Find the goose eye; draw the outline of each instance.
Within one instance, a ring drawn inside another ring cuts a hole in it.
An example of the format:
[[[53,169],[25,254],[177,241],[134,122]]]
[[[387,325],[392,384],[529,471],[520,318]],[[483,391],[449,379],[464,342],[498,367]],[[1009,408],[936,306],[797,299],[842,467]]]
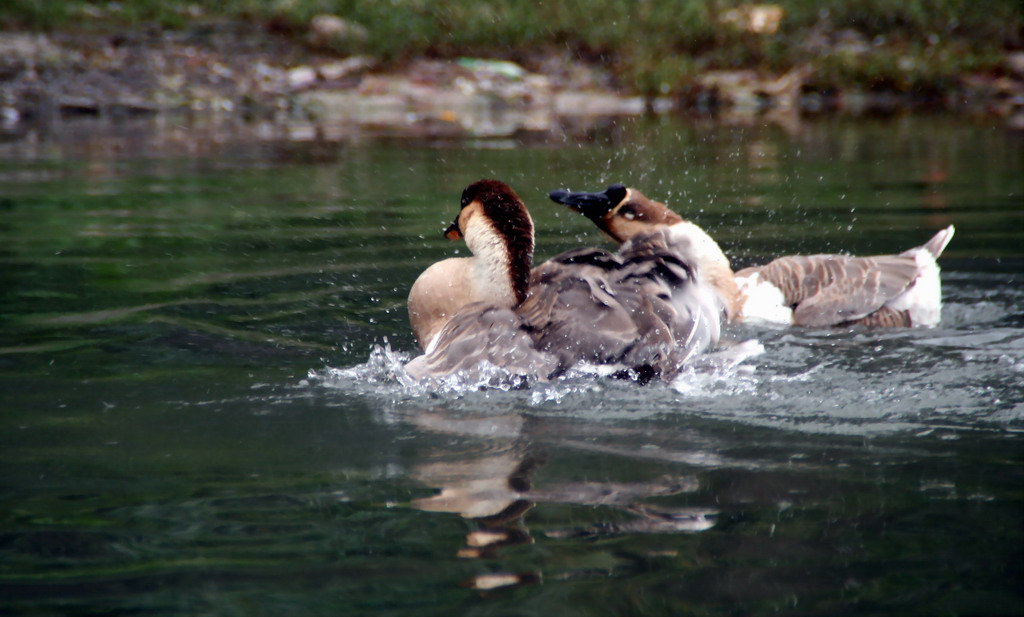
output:
[[[627,220],[631,220],[635,219],[637,214],[636,211],[629,207],[625,207],[620,210],[620,214]]]

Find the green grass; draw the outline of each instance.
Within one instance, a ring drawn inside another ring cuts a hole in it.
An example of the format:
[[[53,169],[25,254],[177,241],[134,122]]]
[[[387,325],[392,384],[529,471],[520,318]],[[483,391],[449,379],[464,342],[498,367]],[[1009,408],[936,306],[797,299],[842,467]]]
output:
[[[825,87],[855,84],[865,87],[904,90],[940,87],[967,70],[1001,71],[1002,50],[1024,44],[1024,10],[1019,0],[778,0],[785,13],[779,32],[767,35],[738,31],[720,23],[721,13],[740,4],[739,0],[557,0],[542,2],[523,0],[449,0],[443,3],[426,0],[123,0],[119,2],[72,0],[7,0],[0,4],[0,27],[35,30],[94,29],[156,25],[170,29],[187,28],[192,21],[228,18],[263,24],[272,22],[295,37],[303,37],[311,16],[329,12],[361,24],[370,33],[365,41],[340,43],[333,50],[338,53],[367,53],[395,63],[419,56],[448,57],[468,55],[507,58],[528,64],[543,54],[562,51],[609,67],[625,87],[647,94],[681,91],[693,76],[702,70],[744,68],[778,72],[809,62],[817,69],[815,84]],[[859,52],[808,50],[812,40],[833,40],[840,34],[867,42],[867,48]]]

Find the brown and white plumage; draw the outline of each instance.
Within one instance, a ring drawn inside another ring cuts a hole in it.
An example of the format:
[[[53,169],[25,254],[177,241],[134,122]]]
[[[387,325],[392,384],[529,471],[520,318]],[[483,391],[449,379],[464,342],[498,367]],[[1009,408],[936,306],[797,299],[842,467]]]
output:
[[[423,355],[414,358],[405,367],[407,373],[419,381],[457,374],[471,382],[480,381],[486,371],[496,367],[512,375],[520,375],[545,379],[558,372],[559,366],[556,358],[537,349],[524,320],[512,309],[482,301],[470,303],[455,313],[444,325]]]
[[[766,282],[782,294],[783,306],[792,307],[792,323],[809,326],[861,325],[894,327],[933,326],[939,324],[941,308],[941,290],[936,260],[954,234],[955,229],[951,226],[939,231],[927,244],[896,255],[858,257],[846,255],[783,256],[763,266],[745,268],[735,274],[741,292],[753,294],[756,287]],[[746,312],[756,316],[756,309],[748,299]]]
[[[527,300],[517,309],[532,329],[538,349],[556,356],[563,367],[580,362],[645,370],[660,375],[669,375],[689,359],[718,342],[723,313],[711,290],[700,283],[687,259],[668,250],[664,233],[658,231],[635,237],[614,254],[600,249],[582,249],[561,254],[543,264],[534,271]]]
[[[642,378],[673,375],[684,362],[717,342],[723,311],[712,290],[699,281],[687,256],[670,251],[664,231],[639,234],[614,254],[602,249],[582,249],[558,255],[533,271],[525,288],[522,284],[522,268],[532,254],[532,226],[510,225],[489,217],[523,217],[509,209],[491,208],[488,199],[512,200],[525,213],[525,207],[509,186],[487,179],[470,186],[464,194],[461,214],[448,233],[449,237],[464,236],[476,260],[505,256],[505,268],[491,266],[491,275],[505,281],[490,281],[493,289],[509,288],[516,292],[458,306],[426,345],[425,353],[409,362],[405,370],[419,380],[459,373],[470,375],[482,366],[496,366],[515,374],[548,379],[582,362],[633,371]],[[418,280],[410,297],[410,313],[427,305],[422,299],[431,285],[445,288],[448,283],[432,279],[423,284]],[[472,272],[472,266],[463,270],[463,281]],[[529,233],[530,241],[516,238]]]
[[[432,265],[419,276],[410,290],[408,308],[411,325],[421,347],[425,349],[451,317],[461,308],[471,303],[485,300],[496,306],[510,308],[525,300],[531,270],[534,241],[533,222],[518,196],[506,184],[493,180],[481,180],[466,188],[462,196],[460,213],[453,224],[446,229],[445,236],[455,241],[464,237],[471,252],[471,257],[445,259]]]
[[[676,246],[689,246],[705,279],[713,286],[728,309],[729,321],[756,321],[811,326],[869,325],[874,326],[934,326],[939,322],[941,309],[941,288],[936,260],[953,236],[954,228],[950,226],[940,231],[926,244],[896,255],[857,257],[846,255],[822,255],[781,257],[763,266],[749,267],[734,274],[725,255],[711,237],[695,224],[684,220],[661,203],[651,200],[635,189],[615,184],[602,193],[574,193],[562,190],[551,192],[551,199],[581,212],[615,240],[621,242],[654,229],[666,229]]]

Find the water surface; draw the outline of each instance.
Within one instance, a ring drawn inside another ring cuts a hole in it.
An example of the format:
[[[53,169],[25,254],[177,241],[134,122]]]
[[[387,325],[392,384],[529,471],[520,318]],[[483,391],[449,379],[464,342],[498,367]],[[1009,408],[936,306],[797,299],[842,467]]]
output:
[[[172,122],[76,123],[8,135],[0,145],[0,478],[0,606],[5,614],[483,615],[708,614],[1017,614],[1021,613],[1024,395],[1024,158],[1020,136],[988,124],[924,117],[855,122],[828,120],[795,127],[702,125],[671,120],[622,121],[579,132],[496,141],[296,141],[277,133]],[[928,330],[733,329],[733,340],[758,339],[767,351],[732,373],[687,373],[674,383],[647,386],[580,378],[519,390],[429,392],[397,385],[391,374],[415,348],[404,307],[408,287],[428,264],[466,250],[441,238],[464,186],[481,177],[503,178],[525,198],[538,224],[538,259],[602,239],[587,221],[546,201],[551,188],[594,189],[625,181],[709,229],[738,266],[781,254],[845,251],[864,254],[903,251],[951,223],[958,231],[943,258],[944,323]]]

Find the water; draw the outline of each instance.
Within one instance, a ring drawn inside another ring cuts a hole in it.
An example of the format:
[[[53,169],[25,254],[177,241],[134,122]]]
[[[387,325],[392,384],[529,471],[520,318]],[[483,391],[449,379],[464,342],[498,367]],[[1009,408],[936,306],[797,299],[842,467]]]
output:
[[[671,120],[614,123],[577,134],[482,142],[293,141],[274,132],[173,123],[65,123],[54,130],[8,135],[0,145],[0,478],[0,612],[17,615],[200,614],[233,615],[1017,614],[1021,613],[1024,395],[1024,158],[1020,137],[991,125],[927,117],[781,128],[690,125]],[[551,188],[598,189],[618,180],[637,187],[709,229],[739,265],[787,252],[900,252],[952,222],[959,230],[942,261],[945,304],[942,326],[928,330],[731,330],[734,340],[758,339],[767,351],[732,372],[688,372],[672,384],[638,385],[580,377],[520,390],[428,392],[396,383],[391,373],[414,348],[403,305],[411,281],[431,262],[465,249],[441,239],[465,185],[487,175],[507,180],[524,196],[538,224],[538,258],[602,240],[585,220],[546,202]]]

